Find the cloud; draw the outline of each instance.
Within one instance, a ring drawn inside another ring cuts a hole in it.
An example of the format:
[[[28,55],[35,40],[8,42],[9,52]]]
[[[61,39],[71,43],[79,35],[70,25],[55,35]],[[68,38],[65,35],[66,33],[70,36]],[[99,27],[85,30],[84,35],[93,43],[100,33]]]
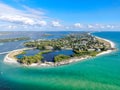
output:
[[[62,26],[59,21],[52,21],[52,26],[55,27],[61,27]]]
[[[82,30],[110,30],[119,29],[120,27],[119,25],[107,24],[86,24],[77,23],[73,24],[73,25],[72,29],[76,29],[79,30],[77,29]]]
[[[34,9],[24,5],[22,7],[28,12],[34,15],[40,15],[38,16],[44,15],[45,15],[45,14],[44,10],[37,8],[39,9]]]
[[[10,15],[1,15],[0,18],[0,20],[13,23],[24,24],[32,25],[35,24],[34,20],[33,20],[29,18],[18,15],[12,15],[14,16]]]
[[[36,23],[41,26],[46,26],[47,24],[47,22],[45,21],[40,21]]]
[[[17,27],[18,26],[12,25],[8,25],[8,29],[16,29]]]
[[[26,7],[25,10],[27,8],[28,11],[25,12],[24,10],[19,10],[14,8],[2,3],[0,3],[0,21],[8,22],[18,24],[33,25],[43,26],[47,25],[47,22],[43,19],[45,18],[44,13],[44,12],[37,10],[39,11]]]
[[[87,25],[88,29],[94,29],[96,27],[93,25],[89,24]]]
[[[116,25],[108,24],[96,24],[95,23],[94,28],[101,29],[116,29],[118,27]]]
[[[65,25],[59,21],[58,20],[60,19],[54,20],[53,18],[47,17],[45,11],[39,8],[35,9],[28,7],[23,5],[22,8],[22,10],[15,8],[12,7],[3,3],[0,3],[0,27],[3,28],[8,29],[6,28],[11,29],[22,30],[22,28],[28,30],[32,30],[34,28],[39,30],[40,29],[46,28],[46,30],[51,29],[49,30],[53,30],[53,28],[57,30],[95,30],[102,29],[100,30],[110,29],[108,30],[116,29],[120,29],[120,25],[106,24],[87,24],[75,23],[71,25]],[[21,0],[17,0],[15,1],[19,1]],[[22,0],[24,1],[26,0]]]
[[[74,26],[76,28],[83,28],[83,25],[79,23],[75,23]]]

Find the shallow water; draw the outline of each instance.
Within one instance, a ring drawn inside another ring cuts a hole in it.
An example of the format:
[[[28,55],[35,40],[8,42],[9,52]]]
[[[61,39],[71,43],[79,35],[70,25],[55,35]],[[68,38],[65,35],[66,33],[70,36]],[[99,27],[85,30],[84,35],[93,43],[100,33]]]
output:
[[[67,65],[56,67],[49,67],[45,68],[37,67],[26,67],[17,65],[9,64],[5,64],[3,61],[3,59],[5,55],[0,55],[0,90],[27,90],[25,89],[34,90],[32,89],[37,90],[71,90],[120,90],[120,49],[119,51],[120,45],[120,32],[101,32],[97,33],[94,33],[94,35],[111,40],[116,43],[116,47],[119,49],[117,51],[112,53],[97,57],[74,63]],[[3,47],[0,51],[1,52],[7,50],[11,50],[16,48],[11,48],[4,44],[2,47]],[[18,46],[18,48],[24,47],[22,46]],[[13,43],[10,45],[14,45]],[[60,32],[63,33],[65,32]]]

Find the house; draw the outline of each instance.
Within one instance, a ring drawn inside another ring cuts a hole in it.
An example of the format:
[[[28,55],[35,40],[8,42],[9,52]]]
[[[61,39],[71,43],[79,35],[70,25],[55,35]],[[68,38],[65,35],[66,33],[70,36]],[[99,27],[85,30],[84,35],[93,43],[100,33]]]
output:
[[[95,49],[86,49],[89,51],[95,51]]]
[[[54,48],[51,46],[45,46],[45,49],[52,50]]]

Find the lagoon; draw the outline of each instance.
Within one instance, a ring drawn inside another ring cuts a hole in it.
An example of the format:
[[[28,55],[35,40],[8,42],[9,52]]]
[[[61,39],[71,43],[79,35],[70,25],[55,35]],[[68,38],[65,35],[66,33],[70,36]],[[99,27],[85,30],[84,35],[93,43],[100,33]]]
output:
[[[69,55],[69,56],[73,54],[73,51],[71,50],[55,50],[57,51],[53,51],[42,55],[43,57],[42,63],[43,62],[47,62],[45,61],[50,62],[54,62],[54,57],[60,54]],[[32,50],[28,50],[24,51],[27,52],[25,54],[21,54],[16,57],[19,59],[25,56],[33,56],[38,53],[42,51],[35,49]]]

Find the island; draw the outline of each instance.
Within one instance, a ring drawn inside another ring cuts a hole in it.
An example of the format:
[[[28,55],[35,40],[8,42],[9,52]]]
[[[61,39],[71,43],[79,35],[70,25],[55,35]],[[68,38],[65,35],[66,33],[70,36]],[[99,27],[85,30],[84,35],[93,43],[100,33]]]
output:
[[[0,39],[0,43],[11,42],[19,41],[24,40],[29,40],[31,38],[27,37],[20,37],[16,38],[12,38]]]
[[[7,35],[11,33],[9,32],[3,32],[5,31],[2,32],[1,30],[0,35],[0,36],[5,35]]]
[[[4,60],[6,62],[10,62],[10,61],[24,65],[29,66],[56,66],[68,64],[74,62],[75,62],[89,58],[97,56],[103,54],[111,52],[113,50],[115,50],[114,43],[108,40],[94,36],[88,33],[79,33],[77,34],[69,34],[63,37],[49,40],[45,39],[41,40],[33,40],[25,42],[24,45],[27,48],[16,50],[14,50],[7,54]],[[49,53],[55,52],[56,53],[55,51],[60,51],[62,50],[68,50],[72,51],[72,53],[71,55],[67,55],[64,53],[60,53],[56,55],[55,54],[53,58],[52,56],[53,61],[48,61],[44,60],[45,56],[46,53],[48,57],[48,59],[50,58]],[[35,50],[39,50],[39,52],[31,56],[32,55],[28,56],[27,57],[26,53],[29,49],[30,51],[31,49]],[[20,55],[22,56],[19,56]]]

